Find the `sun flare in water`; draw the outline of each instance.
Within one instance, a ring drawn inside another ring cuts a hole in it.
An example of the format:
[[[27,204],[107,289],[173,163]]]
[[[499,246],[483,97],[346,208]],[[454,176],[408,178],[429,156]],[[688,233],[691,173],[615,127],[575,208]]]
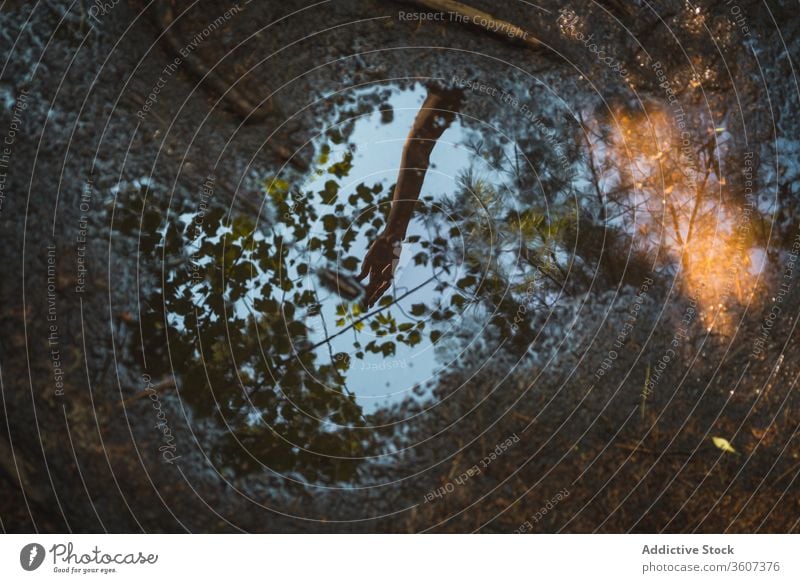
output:
[[[609,155],[619,170],[615,178],[617,189],[633,199],[625,201],[634,209],[629,229],[638,248],[658,252],[661,265],[668,261],[675,265],[686,294],[700,306],[702,324],[709,330],[729,332],[734,324],[730,308],[751,302],[756,290],[760,265],[754,265],[755,252],[751,232],[756,210],[753,192],[745,193],[745,204],[732,204],[731,187],[719,162],[725,151],[725,129],[714,126],[700,116],[666,105],[649,107],[646,113],[616,112]]]

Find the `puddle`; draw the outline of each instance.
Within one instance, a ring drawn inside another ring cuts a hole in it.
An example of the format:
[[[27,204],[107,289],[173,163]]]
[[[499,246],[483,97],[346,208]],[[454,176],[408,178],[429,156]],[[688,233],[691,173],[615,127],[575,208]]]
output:
[[[514,136],[501,136],[487,123],[462,112],[440,128],[390,286],[375,305],[367,309],[364,284],[356,278],[373,243],[386,228],[407,139],[430,93],[424,86],[369,88],[336,98],[322,118],[313,147],[317,155],[307,175],[262,175],[263,205],[259,216],[239,215],[229,221],[220,210],[204,206],[202,188],[213,191],[213,182],[203,185],[194,207],[174,210],[171,228],[158,227],[158,215],[130,204],[131,217],[118,216],[119,224],[144,224],[163,239],[146,238],[142,241],[168,258],[183,257],[181,268],[167,266],[162,284],[145,303],[142,328],[151,377],[178,369],[184,388],[181,395],[200,416],[218,415],[225,427],[226,455],[245,459],[246,466],[295,471],[307,457],[315,472],[344,478],[355,466],[340,462],[363,453],[371,413],[384,412],[406,399],[430,400],[432,386],[449,371],[464,370],[472,352],[500,351],[513,359],[555,357],[581,316],[582,296],[621,285],[638,286],[634,279],[659,270],[695,295],[702,311],[700,331],[724,330],[731,320],[724,312],[742,300],[738,288],[755,286],[755,267],[766,261],[751,244],[733,239],[739,214],[710,195],[694,208],[690,188],[698,177],[678,174],[679,156],[666,113],[643,118],[621,113],[602,121],[577,112],[572,126],[556,129],[544,118],[527,119]],[[566,323],[550,310],[569,296],[577,311]],[[626,262],[625,275],[610,268],[602,254],[615,254]],[[477,101],[487,97],[466,92],[462,106],[472,112]],[[690,241],[681,267],[681,236]],[[340,460],[320,467],[318,455]],[[146,182],[132,185],[133,191],[155,188]],[[597,207],[595,183],[606,208]],[[726,185],[706,178],[715,189]]]
[[[365,311],[359,300],[347,297],[366,253],[389,209],[389,197],[397,177],[403,146],[427,93],[424,87],[407,90],[394,90],[379,111],[352,116],[343,112],[343,119],[329,127],[315,149],[320,152],[316,171],[300,186],[292,188],[279,177],[265,178],[266,191],[271,194],[273,217],[285,206],[274,201],[287,198],[290,213],[312,216],[306,240],[291,240],[293,230],[283,221],[269,231],[286,241],[288,270],[283,276],[299,289],[311,291],[318,307],[305,315],[309,344],[313,346],[318,362],[331,362],[342,371],[343,384],[367,413],[412,395],[411,390],[436,377],[437,371],[452,364],[438,356],[436,347],[460,324],[457,315],[436,322],[430,314],[446,310],[452,300],[454,283],[465,275],[457,265],[446,265],[443,258],[464,242],[447,234],[459,226],[448,220],[440,201],[452,195],[462,177],[478,164],[483,179],[499,183],[506,179],[469,148],[469,134],[458,120],[437,141],[422,189],[422,206],[409,228],[391,287],[382,302],[391,305],[379,311],[377,306]],[[339,139],[343,127],[352,127],[346,140]],[[365,320],[364,313],[376,313]],[[432,222],[423,218],[436,215]],[[331,245],[317,243],[327,239]]]

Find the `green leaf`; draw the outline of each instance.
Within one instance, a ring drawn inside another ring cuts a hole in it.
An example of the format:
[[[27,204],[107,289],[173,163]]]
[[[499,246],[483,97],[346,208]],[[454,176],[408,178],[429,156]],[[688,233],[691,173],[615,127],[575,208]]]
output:
[[[320,154],[318,158],[318,162],[320,165],[324,165],[328,163],[329,158],[331,149],[329,145],[325,144],[320,150]]]
[[[288,329],[289,332],[292,337],[298,337],[306,335],[306,327],[304,323],[297,321],[289,322]]]
[[[326,232],[334,232],[337,228],[338,224],[338,220],[336,216],[329,214],[322,218],[323,225]]]
[[[289,185],[286,181],[276,178],[267,178],[262,183],[265,191],[271,199],[277,203],[285,202],[289,189]]]
[[[369,204],[374,201],[374,197],[373,193],[367,186],[362,183],[356,187],[356,200],[359,198],[363,200],[365,203]]]
[[[384,325],[392,325],[394,321],[394,318],[389,314],[378,314],[376,317],[377,322]]]
[[[462,278],[456,282],[457,286],[463,289],[471,286],[475,284],[477,280],[474,276],[469,275]]]
[[[334,355],[334,367],[339,370],[343,370],[345,371],[349,369],[349,356],[345,353],[341,352]]]
[[[332,128],[327,131],[327,135],[330,140],[335,144],[340,144],[344,142],[344,137],[338,128]]]
[[[359,262],[358,258],[349,256],[343,259],[341,263],[345,270],[354,271],[358,268]]]
[[[415,265],[427,265],[429,257],[427,253],[423,252],[420,252],[413,256],[413,260]]]
[[[336,199],[338,194],[339,186],[337,182],[332,180],[330,180],[325,183],[325,189],[319,192],[320,195],[324,204],[332,204]]]
[[[331,165],[328,169],[329,172],[340,178],[347,176],[352,168],[352,160],[353,156],[349,151],[345,155],[343,160],[335,164]]]
[[[425,314],[427,310],[426,304],[413,304],[411,307],[411,314],[415,316],[421,316]]]

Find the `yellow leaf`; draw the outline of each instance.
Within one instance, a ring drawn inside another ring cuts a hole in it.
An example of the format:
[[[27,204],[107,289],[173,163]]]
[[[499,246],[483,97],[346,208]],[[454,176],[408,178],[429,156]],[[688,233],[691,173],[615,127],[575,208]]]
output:
[[[720,437],[713,437],[712,440],[715,446],[725,452],[732,453],[737,453],[728,440]]]

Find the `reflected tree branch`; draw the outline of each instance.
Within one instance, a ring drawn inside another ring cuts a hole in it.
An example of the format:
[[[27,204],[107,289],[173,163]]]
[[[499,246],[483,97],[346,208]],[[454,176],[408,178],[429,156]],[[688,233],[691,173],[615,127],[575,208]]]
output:
[[[450,20],[472,25],[501,38],[506,41],[518,43],[535,50],[541,50],[543,47],[542,43],[526,30],[512,23],[494,17],[488,13],[454,0],[400,0],[405,3],[415,5],[421,8],[452,15]]]
[[[277,363],[278,365],[282,366],[294,361],[303,355],[309,353],[326,344],[335,338],[344,334],[357,326],[357,325],[397,303],[421,289],[436,279],[435,275],[429,278],[425,281],[396,298],[391,302],[379,307],[352,321],[350,325],[318,342],[311,346],[296,351],[292,357]]]

